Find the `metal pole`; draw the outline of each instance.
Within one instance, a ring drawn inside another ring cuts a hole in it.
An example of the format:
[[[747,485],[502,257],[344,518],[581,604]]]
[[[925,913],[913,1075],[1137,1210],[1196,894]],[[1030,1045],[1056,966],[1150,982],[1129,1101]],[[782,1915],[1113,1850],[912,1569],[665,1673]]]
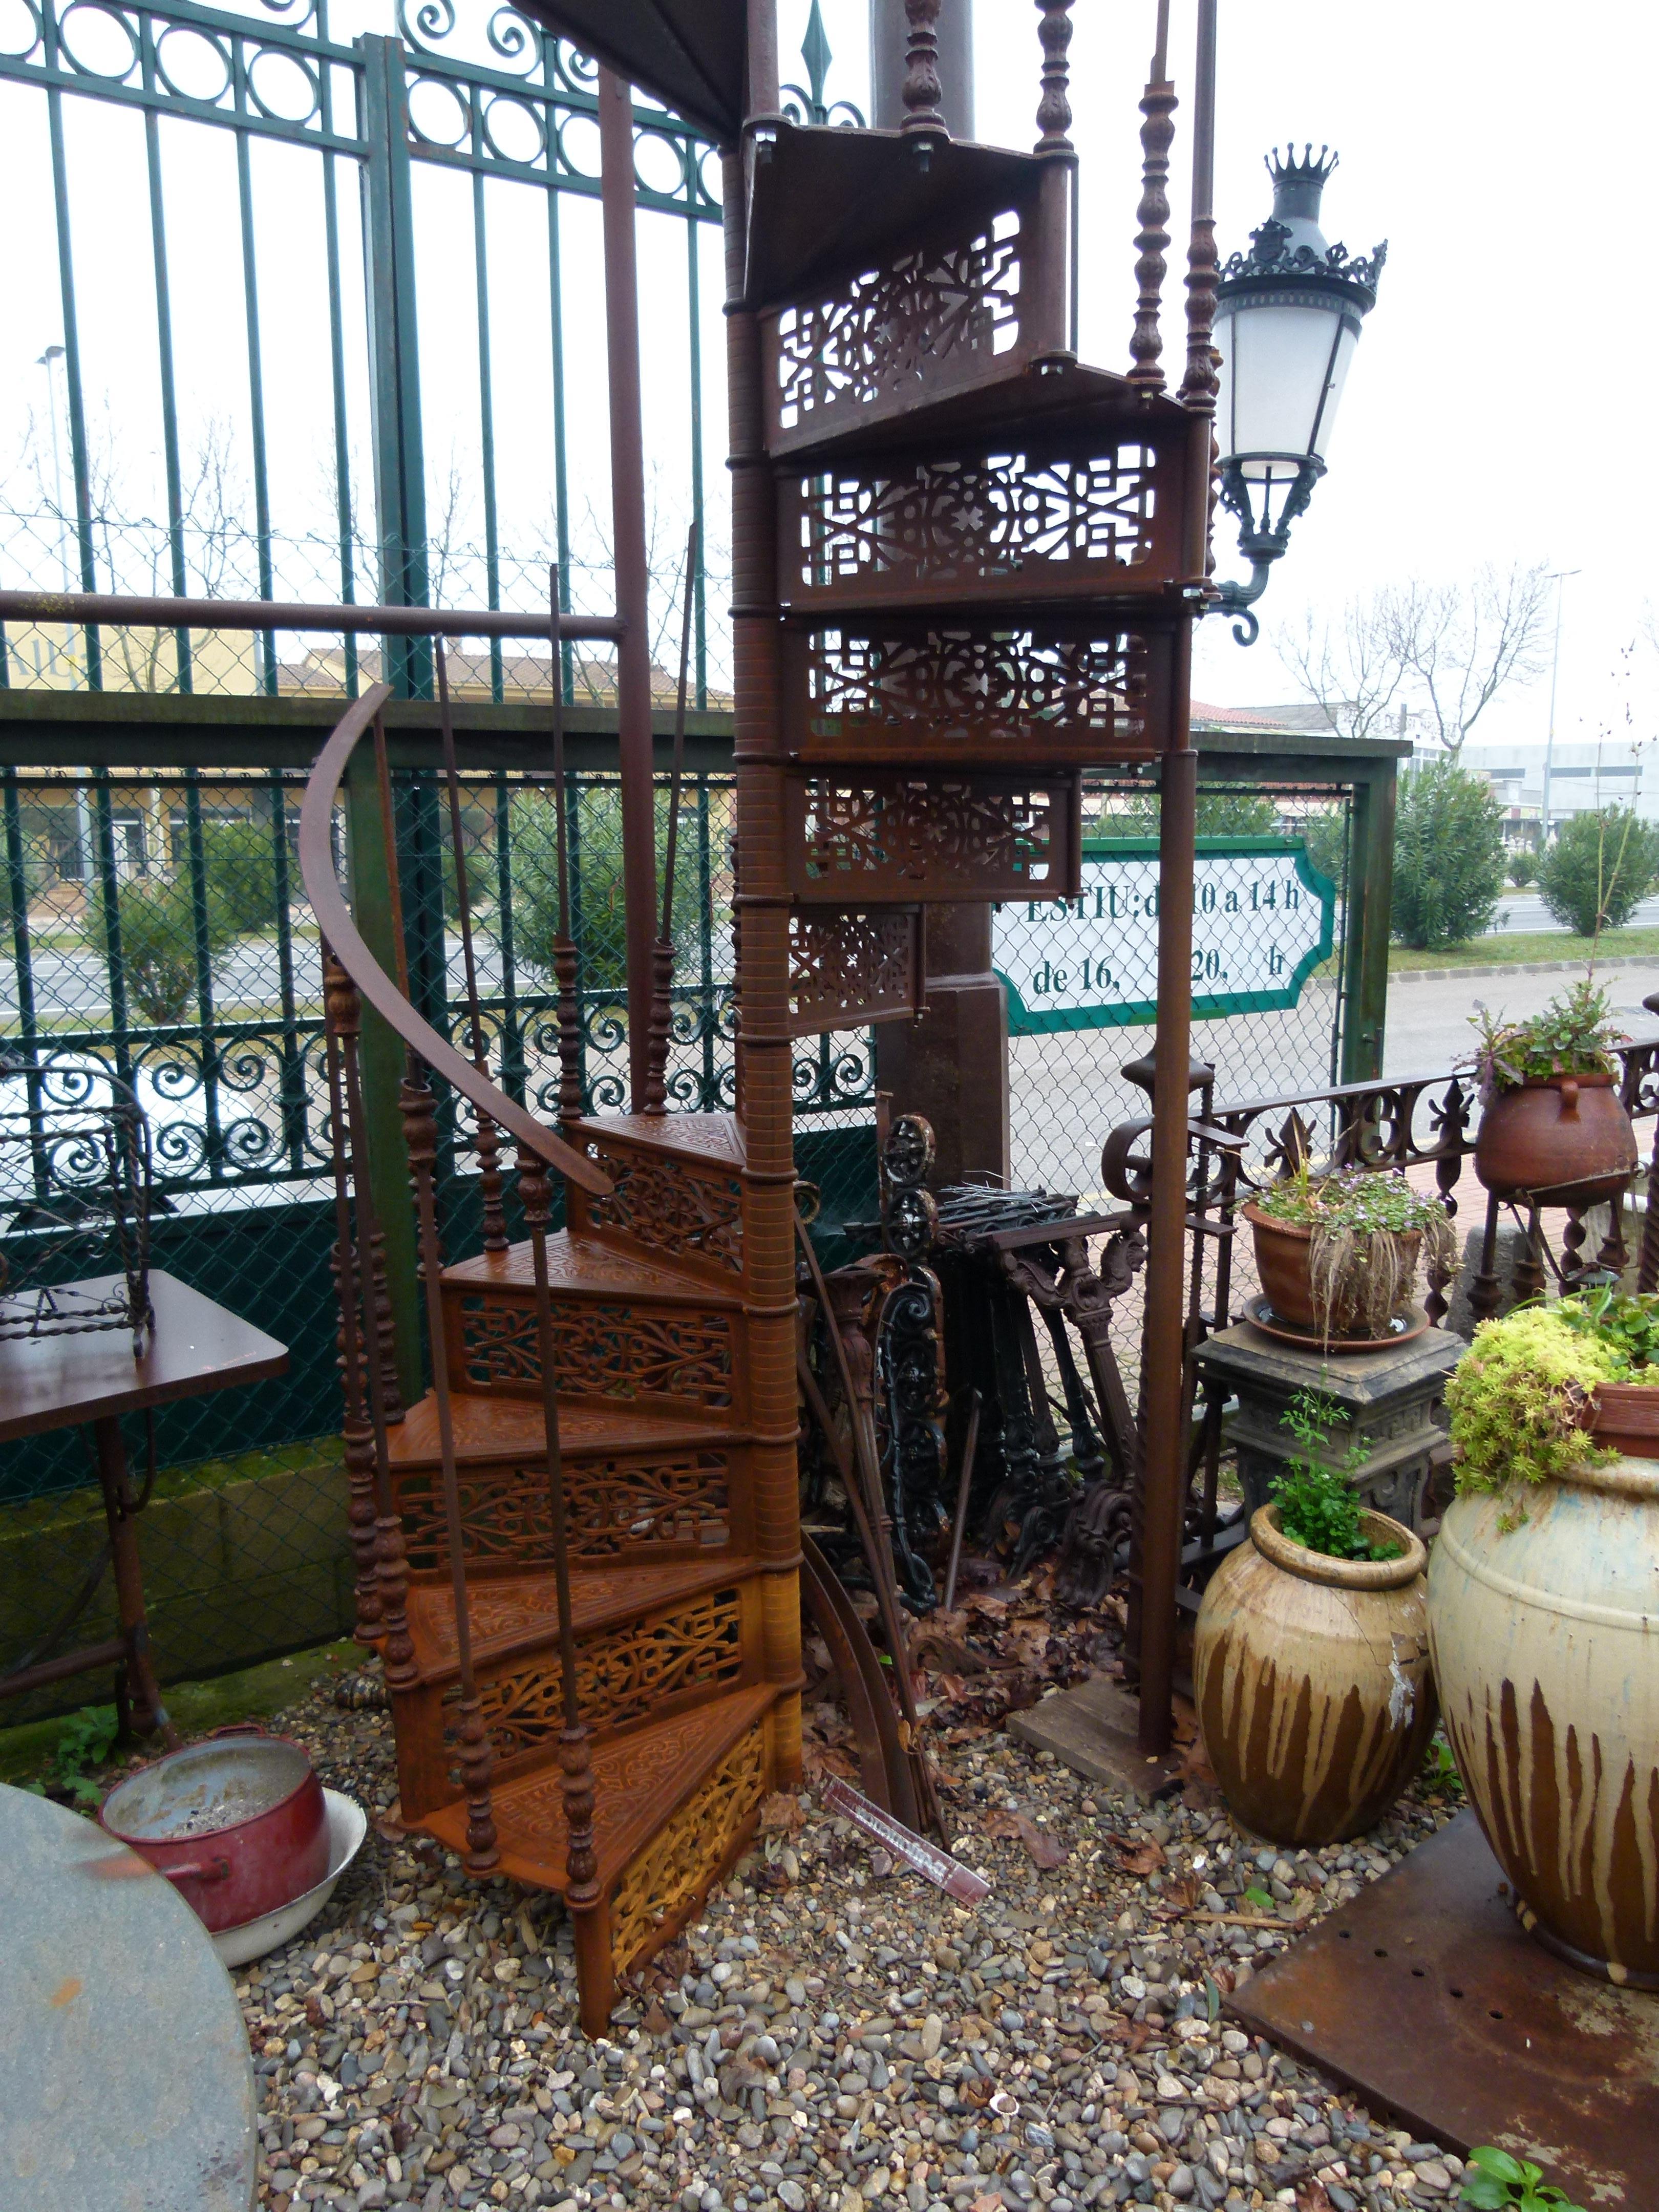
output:
[[[1183,1397],[1188,1079],[1190,1069],[1191,955],[1198,757],[1188,726],[1192,626],[1183,621],[1176,633],[1171,747],[1164,758],[1160,804],[1158,920],[1158,1014],[1156,1035],[1152,1147],[1153,1171],[1145,1319],[1145,1437],[1139,1747],[1148,1756],[1168,1751],[1171,1737],[1176,1602],[1183,1531],[1188,1454]]]
[[[599,91],[616,604],[624,630],[617,657],[617,695],[631,1106],[637,1112],[644,1106],[649,1079],[649,1032],[656,901],[649,645],[635,219],[635,161],[631,90],[624,82],[603,67],[599,73]]]
[[[1557,684],[1564,586],[1567,578],[1581,574],[1581,571],[1555,572],[1552,579],[1558,586],[1552,661],[1548,726],[1543,780],[1540,846],[1540,857],[1548,842],[1550,830],[1553,763],[1557,696]]]

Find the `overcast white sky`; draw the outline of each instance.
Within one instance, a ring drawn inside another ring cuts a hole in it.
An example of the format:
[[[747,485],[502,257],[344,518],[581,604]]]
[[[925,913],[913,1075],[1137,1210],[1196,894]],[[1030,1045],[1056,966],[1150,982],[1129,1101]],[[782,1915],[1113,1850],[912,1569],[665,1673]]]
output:
[[[1558,732],[1588,737],[1620,706],[1613,670],[1658,589],[1650,574],[1651,477],[1646,398],[1656,337],[1650,214],[1652,86],[1659,80],[1659,10],[1626,0],[1568,10],[1530,0],[1395,0],[1387,9],[1315,0],[1221,0],[1218,197],[1223,252],[1242,245],[1270,204],[1261,156],[1276,141],[1329,142],[1343,157],[1326,198],[1327,234],[1364,252],[1386,235],[1390,259],[1350,379],[1325,478],[1263,605],[1264,641],[1243,653],[1218,623],[1201,632],[1196,690],[1216,702],[1267,702],[1294,696],[1271,644],[1274,622],[1408,575],[1453,579],[1517,557],[1583,572],[1566,586]],[[155,505],[155,383],[139,118],[67,100],[90,404],[116,425],[134,479]],[[1152,44],[1152,0],[1078,0],[1073,52],[1075,134],[1083,154],[1084,355],[1107,366],[1127,363],[1138,161],[1136,102]],[[255,147],[278,526],[316,515],[328,438],[314,156]],[[191,422],[245,410],[246,383],[228,134],[175,125],[166,145],[184,410]],[[490,226],[505,534],[532,535],[550,504],[544,235],[514,187],[492,192]],[[0,86],[0,203],[8,208],[8,311],[0,320],[0,476],[12,464],[44,385],[35,358],[60,336],[40,97]],[[471,217],[464,179],[427,169],[420,204],[447,276],[422,281],[430,465],[469,465],[477,434],[477,341],[451,302],[471,298]],[[644,225],[648,447],[667,477],[683,473],[687,456],[683,233],[675,224]],[[1030,0],[977,0],[978,136],[1031,143],[1039,55]],[[588,298],[569,335],[577,493],[605,507],[602,355],[591,289],[597,210],[573,210],[567,266]],[[706,236],[703,268],[711,493],[722,483],[717,240]],[[865,95],[864,0],[823,0],[836,64],[831,90]],[[1188,107],[1177,138],[1168,337],[1179,358]],[[1516,743],[1545,732],[1547,683],[1495,712],[1480,734]],[[390,0],[337,0],[337,36],[390,24]],[[1184,92],[1190,66],[1194,0],[1175,0],[1172,65]],[[360,323],[352,318],[354,434],[367,447]],[[781,0],[787,76],[805,20],[806,0]],[[1644,696],[1659,677],[1659,657],[1644,645],[1635,661]],[[1225,517],[1217,533],[1222,574],[1241,573]],[[355,193],[342,192],[348,264],[356,254]],[[0,35],[26,21],[16,0],[0,0]],[[464,16],[487,21],[485,0],[457,0]]]

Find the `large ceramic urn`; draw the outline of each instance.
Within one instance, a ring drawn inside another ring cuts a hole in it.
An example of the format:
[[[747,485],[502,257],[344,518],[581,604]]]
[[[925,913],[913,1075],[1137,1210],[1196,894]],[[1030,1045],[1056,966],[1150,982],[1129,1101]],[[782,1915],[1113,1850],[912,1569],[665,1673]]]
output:
[[[1518,1894],[1523,1922],[1559,1955],[1619,1982],[1659,1988],[1659,1460],[1622,1458],[1499,1496],[1473,1492],[1457,1498],[1445,1515],[1429,1573],[1431,1644],[1446,1729],[1474,1808],[1493,1852]]]
[[[1373,1510],[1361,1515],[1367,1539],[1399,1546],[1400,1556],[1382,1561],[1343,1560],[1309,1550],[1282,1534],[1277,1505],[1267,1505],[1251,1516],[1249,1540],[1230,1553],[1206,1589],[1195,1631],[1194,1680],[1206,1751],[1230,1808],[1243,1826],[1268,1840],[1316,1848],[1370,1828],[1393,1804],[1419,1767],[1436,1722],[1436,1704],[1428,1658],[1423,1542],[1401,1523]]]
[[[1523,1193],[1568,1204],[1592,1204],[1614,1198],[1625,1189],[1638,1164],[1638,1146],[1630,1115],[1609,1073],[1534,1079],[1501,1091],[1485,1109],[1474,1146],[1474,1168],[1483,1188],[1503,1197]]]

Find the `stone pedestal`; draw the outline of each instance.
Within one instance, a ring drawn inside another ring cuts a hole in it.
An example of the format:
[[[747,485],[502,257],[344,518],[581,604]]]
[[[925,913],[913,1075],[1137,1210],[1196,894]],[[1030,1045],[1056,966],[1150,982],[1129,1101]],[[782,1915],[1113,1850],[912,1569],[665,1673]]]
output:
[[[1210,1388],[1237,1401],[1224,1424],[1224,1435],[1236,1451],[1241,1483],[1250,1510],[1270,1502],[1270,1484],[1300,1448],[1281,1417],[1300,1391],[1315,1393],[1334,1404],[1339,1416],[1320,1457],[1328,1466],[1341,1468],[1356,1443],[1364,1449],[1352,1478],[1366,1504],[1419,1531],[1434,1455],[1448,1440],[1442,1405],[1445,1381],[1467,1348],[1462,1340],[1436,1328],[1407,1342],[1361,1353],[1328,1354],[1279,1341],[1246,1322],[1215,1336],[1197,1351],[1194,1364]]]

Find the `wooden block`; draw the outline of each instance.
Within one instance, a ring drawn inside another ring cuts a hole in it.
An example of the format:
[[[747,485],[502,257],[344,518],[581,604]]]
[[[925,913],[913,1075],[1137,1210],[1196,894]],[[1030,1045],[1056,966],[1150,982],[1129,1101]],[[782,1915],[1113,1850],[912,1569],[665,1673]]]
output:
[[[1009,1731],[1036,1748],[1049,1751],[1067,1765],[1092,1780],[1148,1802],[1180,1773],[1179,1759],[1174,1753],[1150,1758],[1140,1751],[1138,1741],[1139,1703],[1115,1681],[1101,1674],[1068,1691],[1056,1692],[1009,1718]]]

